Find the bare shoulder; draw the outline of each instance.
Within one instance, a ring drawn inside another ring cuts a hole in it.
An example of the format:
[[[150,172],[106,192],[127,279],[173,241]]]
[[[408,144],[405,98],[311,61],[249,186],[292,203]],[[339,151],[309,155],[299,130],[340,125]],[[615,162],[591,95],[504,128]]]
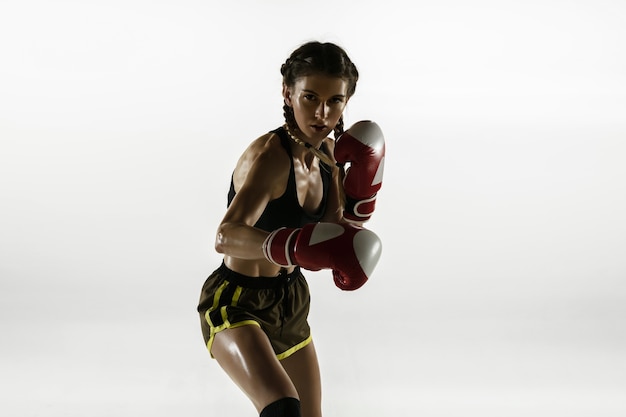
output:
[[[253,186],[263,185],[268,186],[268,181],[272,184],[280,184],[285,183],[289,172],[290,163],[288,155],[285,151],[280,142],[280,138],[274,133],[267,133],[252,141],[243,153],[239,159],[233,174],[233,179],[236,191],[240,189],[244,184]]]

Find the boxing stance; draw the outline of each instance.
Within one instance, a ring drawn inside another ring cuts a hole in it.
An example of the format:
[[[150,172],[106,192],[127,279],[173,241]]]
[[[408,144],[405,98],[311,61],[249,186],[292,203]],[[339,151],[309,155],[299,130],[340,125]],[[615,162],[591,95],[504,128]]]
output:
[[[321,417],[321,387],[319,367],[308,321],[310,294],[302,270],[330,270],[337,286],[344,290],[355,290],[363,286],[371,276],[380,256],[382,245],[376,233],[362,227],[362,222],[371,216],[376,193],[379,189],[384,155],[379,140],[371,141],[373,124],[352,130],[335,145],[335,141],[343,134],[343,110],[355,91],[358,71],[343,49],[331,43],[310,42],[295,50],[282,66],[285,124],[255,139],[242,154],[232,173],[227,209],[216,233],[215,249],[224,256],[221,264],[205,281],[198,306],[205,343],[212,357],[249,398],[261,417]],[[351,166],[344,178],[337,162]],[[352,203],[344,206],[342,199],[344,193]],[[327,137],[334,132],[335,140]]]

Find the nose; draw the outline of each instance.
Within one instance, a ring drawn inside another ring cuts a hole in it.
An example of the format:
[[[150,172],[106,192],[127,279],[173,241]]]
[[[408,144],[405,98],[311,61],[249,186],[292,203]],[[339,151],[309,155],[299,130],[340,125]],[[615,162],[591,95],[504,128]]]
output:
[[[329,109],[327,103],[323,102],[320,102],[316,109],[315,116],[320,119],[325,119],[328,113]]]

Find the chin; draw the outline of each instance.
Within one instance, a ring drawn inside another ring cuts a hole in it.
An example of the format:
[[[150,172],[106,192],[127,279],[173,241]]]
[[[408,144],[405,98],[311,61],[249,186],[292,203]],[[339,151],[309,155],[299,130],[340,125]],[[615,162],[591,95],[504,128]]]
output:
[[[328,135],[332,130],[327,130],[319,131],[315,129],[311,128],[307,128],[307,130],[305,134],[309,139],[321,139],[327,137]]]

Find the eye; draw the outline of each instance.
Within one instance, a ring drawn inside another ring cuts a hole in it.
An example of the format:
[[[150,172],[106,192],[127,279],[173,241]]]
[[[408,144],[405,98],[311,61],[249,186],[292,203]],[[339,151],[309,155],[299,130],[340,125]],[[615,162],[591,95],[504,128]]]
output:
[[[314,101],[316,100],[316,96],[312,94],[308,94],[304,95],[304,98],[309,101]]]

